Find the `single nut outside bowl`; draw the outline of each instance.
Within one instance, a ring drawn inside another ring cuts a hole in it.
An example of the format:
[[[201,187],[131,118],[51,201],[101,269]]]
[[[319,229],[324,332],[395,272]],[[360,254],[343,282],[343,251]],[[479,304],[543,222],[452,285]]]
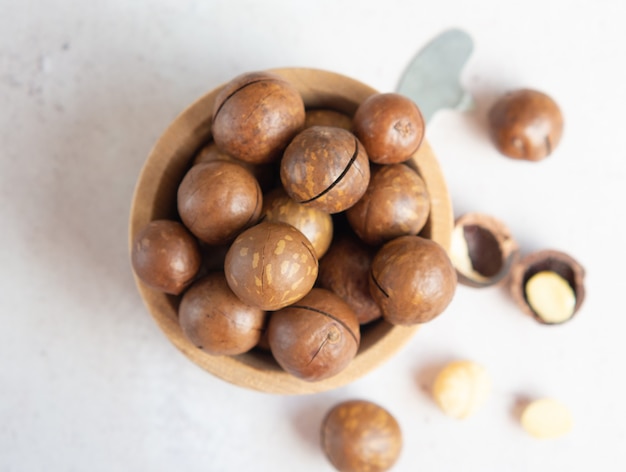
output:
[[[412,338],[419,326],[394,326],[382,321],[374,323],[363,331],[359,352],[347,368],[333,377],[317,382],[308,382],[292,376],[282,370],[269,354],[256,350],[237,356],[213,356],[200,350],[185,338],[177,321],[177,310],[180,298],[164,294],[148,287],[135,277],[137,288],[149,312],[170,341],[192,361],[212,374],[232,384],[262,392],[278,394],[307,394],[330,390],[352,382],[376,368],[395,354]],[[131,243],[139,230],[150,221],[161,218],[176,218],[176,191],[196,152],[211,136],[211,108],[221,86],[200,98],[180,114],[163,133],[148,156],[137,182],[130,215],[129,235]],[[370,87],[346,76],[322,70],[299,68],[271,70],[292,83],[301,92],[306,108],[328,108],[352,116],[360,103],[376,91]],[[428,143],[424,141],[419,149],[407,163],[418,171],[426,183],[431,200],[431,214],[422,234],[449,249],[453,218],[450,197],[439,165]]]

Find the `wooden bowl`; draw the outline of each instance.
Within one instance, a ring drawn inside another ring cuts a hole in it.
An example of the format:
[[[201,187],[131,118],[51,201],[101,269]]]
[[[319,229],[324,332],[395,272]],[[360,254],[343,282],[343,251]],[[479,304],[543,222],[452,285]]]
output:
[[[359,352],[349,367],[334,377],[318,382],[306,382],[284,372],[267,352],[256,350],[237,356],[212,356],[198,349],[184,337],[177,321],[177,310],[180,298],[162,293],[146,286],[135,276],[138,290],[150,313],[171,342],[191,360],[212,374],[233,384],[260,391],[278,394],[306,394],[329,390],[349,383],[371,371],[393,355],[413,336],[418,327],[397,327],[380,320],[364,327]],[[162,135],[149,155],[137,182],[130,215],[130,246],[138,231],[151,220],[166,218],[177,219],[176,194],[179,183],[190,166],[196,151],[211,138],[211,115],[212,105],[220,87],[199,99],[174,120]],[[301,93],[307,108],[329,108],[352,116],[360,102],[377,91],[349,77],[321,70],[292,68],[272,70],[292,83]],[[431,200],[431,212],[428,223],[421,234],[432,239],[448,249],[454,220],[451,203],[441,171],[428,143],[424,142],[418,151],[408,162],[418,170],[427,185]]]

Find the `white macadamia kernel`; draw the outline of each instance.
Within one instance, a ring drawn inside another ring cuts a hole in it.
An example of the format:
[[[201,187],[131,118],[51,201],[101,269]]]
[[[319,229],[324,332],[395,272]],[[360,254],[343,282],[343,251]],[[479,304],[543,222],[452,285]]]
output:
[[[521,416],[521,425],[530,435],[536,438],[543,439],[557,438],[566,434],[573,428],[573,418],[568,408],[560,402],[556,400],[547,398],[534,401],[527,405]]]
[[[475,413],[487,400],[491,391],[491,379],[485,368],[473,361],[456,361],[448,364],[440,371],[434,383],[432,391],[433,398],[444,413],[452,418],[463,419]]]
[[[487,282],[489,279],[474,269],[470,256],[470,251],[464,233],[464,226],[456,226],[453,230],[451,240],[450,253],[449,251],[450,258],[455,268],[463,275],[477,282]]]
[[[576,303],[576,296],[571,286],[565,279],[555,272],[551,271],[541,271],[529,278],[525,286],[525,291],[526,297],[531,308],[541,319],[547,323],[561,323],[570,319],[574,314]]]

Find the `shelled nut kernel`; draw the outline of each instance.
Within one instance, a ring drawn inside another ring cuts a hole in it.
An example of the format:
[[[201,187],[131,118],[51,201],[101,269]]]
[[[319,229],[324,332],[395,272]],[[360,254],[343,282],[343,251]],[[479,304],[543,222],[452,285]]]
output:
[[[525,286],[525,292],[526,298],[531,309],[544,321],[550,323],[561,323],[570,319],[573,315],[576,304],[576,297],[573,289],[565,279],[555,272],[551,271],[541,271],[531,276],[528,280]]]
[[[549,439],[561,437],[571,431],[573,427],[573,419],[570,410],[558,400],[546,398],[533,401],[527,405],[522,413],[520,420],[522,427],[532,436],[539,439]]]
[[[491,379],[485,368],[473,361],[456,361],[448,364],[439,372],[433,385],[432,394],[435,401],[445,414],[458,419],[464,419],[474,414],[487,400],[491,391]]]
[[[580,308],[583,302],[585,293],[584,284],[584,269],[574,258],[560,251],[550,250],[542,250],[526,256],[513,266],[511,272],[510,287],[511,295],[521,309],[542,324],[554,325],[563,323],[573,318]]]
[[[321,431],[321,440],[323,449],[328,459],[339,472],[383,472],[392,468],[399,458],[402,448],[402,432],[397,421],[387,410],[376,404],[362,400],[343,401],[329,411],[323,421]]]

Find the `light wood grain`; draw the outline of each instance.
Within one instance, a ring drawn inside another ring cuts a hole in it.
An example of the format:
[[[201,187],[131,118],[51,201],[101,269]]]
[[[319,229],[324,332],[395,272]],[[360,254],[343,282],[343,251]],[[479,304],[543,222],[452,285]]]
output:
[[[148,310],[170,341],[192,361],[215,376],[233,384],[260,391],[277,394],[307,394],[329,390],[347,384],[375,369],[401,349],[413,336],[419,326],[399,327],[380,321],[364,328],[359,352],[348,368],[334,377],[318,382],[305,382],[282,371],[268,353],[255,351],[234,357],[212,356],[198,349],[184,337],[177,321],[177,309],[179,298],[163,294],[148,287],[135,277],[138,290]],[[129,234],[131,243],[136,233],[152,219],[176,217],[176,190],[199,147],[210,139],[212,105],[219,88],[202,97],[180,114],[165,131],[149,155],[137,183],[131,209]],[[352,116],[359,103],[377,91],[359,82],[338,74],[320,70],[299,68],[272,70],[297,86],[308,108],[330,108]],[[445,182],[436,159],[428,143],[424,142],[410,161],[426,182],[431,200],[431,215],[422,235],[434,239],[448,250],[453,222],[451,203]]]

